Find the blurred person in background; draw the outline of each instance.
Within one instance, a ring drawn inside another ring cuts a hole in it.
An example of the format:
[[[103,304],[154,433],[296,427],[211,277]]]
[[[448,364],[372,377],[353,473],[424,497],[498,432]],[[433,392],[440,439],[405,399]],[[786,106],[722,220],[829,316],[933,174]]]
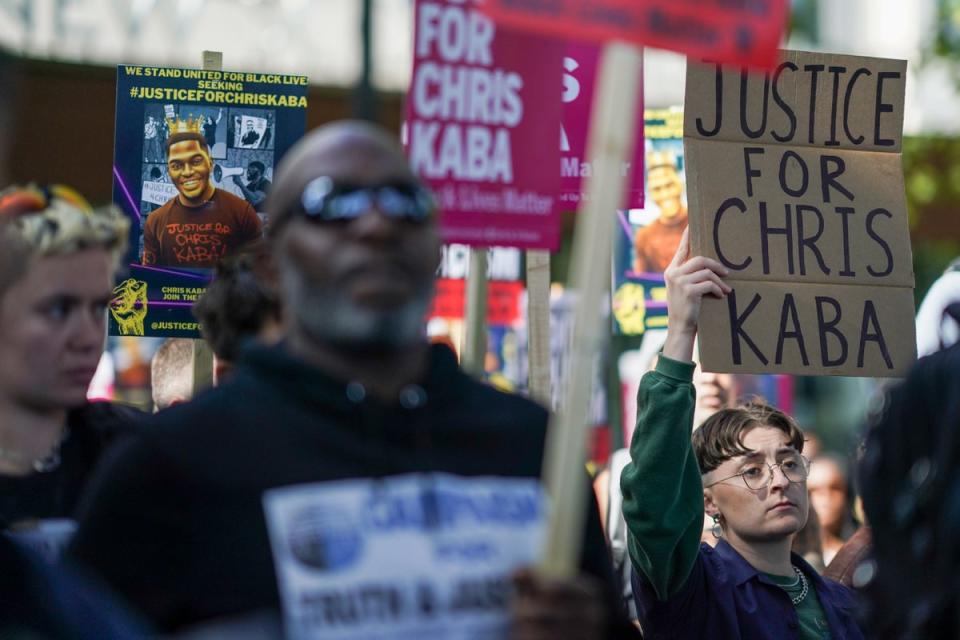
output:
[[[916,319],[916,329],[918,356],[928,355],[956,343],[960,334],[960,257],[950,263],[943,274],[931,285],[918,309]]]
[[[216,276],[193,307],[193,313],[201,325],[201,332],[214,354],[214,384],[219,384],[230,372],[245,345],[252,342],[269,345],[277,343],[282,337],[281,309],[278,297],[269,281],[272,276],[272,266],[264,244],[258,243],[238,254],[218,263]]]
[[[182,338],[167,338],[154,354],[151,361],[151,388],[155,411],[159,411],[178,404],[189,401],[193,393],[194,359],[194,340]]]
[[[240,190],[245,198],[257,211],[261,211],[268,192],[271,186],[271,182],[265,177],[266,171],[266,167],[264,163],[258,160],[254,160],[248,163],[245,176],[247,181],[245,185],[240,175],[233,175],[233,182]]]
[[[263,505],[271,489],[309,484],[309,490],[322,498],[332,482],[361,483],[364,491],[390,491],[398,475],[420,473],[441,483],[438,473],[454,474],[477,485],[483,477],[511,478],[525,486],[539,478],[548,415],[545,408],[467,377],[446,347],[428,345],[423,329],[441,253],[433,201],[413,173],[393,137],[367,123],[332,123],[311,133],[289,151],[279,169],[267,209],[270,212],[270,244],[276,260],[284,307],[284,342],[245,351],[230,379],[192,401],[156,415],[139,436],[103,467],[69,555],[97,572],[166,631],[213,620],[280,609],[275,563]],[[587,509],[581,573],[567,579],[540,578],[517,568],[512,589],[496,592],[484,612],[511,625],[515,638],[571,638],[635,637],[636,630],[621,616],[611,592],[610,564],[595,506]],[[390,559],[402,570],[443,573],[447,566],[419,566],[428,559],[399,553]],[[344,537],[367,533],[368,524],[339,521]],[[402,526],[422,541],[429,524]],[[326,567],[326,545],[320,540],[310,541]],[[504,573],[484,576],[510,587],[510,577]],[[391,616],[391,606],[372,607]]]
[[[791,551],[799,555],[817,571],[823,575],[826,564],[824,560],[821,539],[821,526],[815,509],[809,509],[806,524],[795,534],[791,547]]]
[[[104,402],[88,403],[87,391],[103,351],[106,332],[106,310],[113,294],[114,277],[127,243],[128,220],[113,208],[93,210],[79,194],[64,186],[38,187],[12,187],[0,193],[0,529],[11,531],[50,558],[54,558],[76,526],[72,519],[81,492],[93,468],[111,439],[128,429],[137,412]]]
[[[847,464],[841,457],[830,453],[822,453],[811,461],[807,485],[810,493],[811,505],[817,515],[820,525],[820,534],[824,565],[829,565],[838,551],[857,529],[852,517],[852,505]]]
[[[873,560],[858,566],[853,581],[866,591],[871,606],[865,614],[875,638],[939,640],[960,638],[960,530],[960,428],[960,346],[956,345],[918,360],[904,382],[891,389],[883,411],[869,430],[859,474],[864,510],[872,532]]]

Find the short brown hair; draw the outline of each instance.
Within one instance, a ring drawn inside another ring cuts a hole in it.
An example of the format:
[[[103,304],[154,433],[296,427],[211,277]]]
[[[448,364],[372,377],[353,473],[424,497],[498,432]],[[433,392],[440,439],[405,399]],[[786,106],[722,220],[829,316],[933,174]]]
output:
[[[755,400],[735,408],[722,409],[704,421],[702,425],[693,432],[692,440],[695,455],[702,475],[715,469],[727,460],[739,455],[745,455],[752,452],[743,445],[743,435],[753,427],[768,426],[782,430],[789,437],[789,445],[799,452],[803,451],[804,439],[803,433],[793,418],[776,408],[760,400]]]

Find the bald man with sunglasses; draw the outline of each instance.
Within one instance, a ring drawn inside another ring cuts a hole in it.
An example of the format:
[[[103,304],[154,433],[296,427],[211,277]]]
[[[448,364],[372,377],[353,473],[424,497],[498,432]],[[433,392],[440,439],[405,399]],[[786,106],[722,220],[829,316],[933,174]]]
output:
[[[432,544],[449,545],[449,484],[537,487],[548,412],[527,399],[501,393],[464,375],[449,348],[428,345],[423,327],[441,251],[433,199],[412,173],[396,143],[382,131],[362,123],[332,123],[312,133],[289,152],[280,168],[266,207],[270,216],[269,237],[284,309],[284,343],[247,350],[229,382],[159,416],[141,440],[125,448],[103,472],[70,554],[97,572],[166,631],[213,619],[280,607],[276,573],[286,565],[270,552],[279,543],[268,511],[279,497],[276,488],[307,488],[318,495],[370,485],[368,501],[382,507],[360,523],[341,517],[312,517],[301,523],[314,537],[294,547],[293,556],[332,579],[355,565],[371,543],[371,530],[410,525]],[[398,633],[413,615],[449,616],[460,637],[473,637],[458,625],[482,608],[503,627],[491,636],[571,638],[633,637],[633,628],[616,609],[608,558],[595,506],[587,521],[581,575],[569,580],[546,579],[524,569],[522,562],[485,578],[484,586],[450,599],[416,596],[417,609],[400,584],[414,575],[426,580],[449,578],[455,566],[422,558],[398,545],[377,567],[389,600],[378,599],[384,590],[366,593],[357,622],[367,615],[398,617],[378,638]],[[402,483],[419,483],[423,491],[412,507],[383,510],[386,496],[400,496]],[[324,599],[314,600],[315,623],[347,625]],[[472,551],[497,549],[480,535]],[[475,566],[481,571],[496,559],[485,555]],[[422,637],[445,637],[432,631]]]

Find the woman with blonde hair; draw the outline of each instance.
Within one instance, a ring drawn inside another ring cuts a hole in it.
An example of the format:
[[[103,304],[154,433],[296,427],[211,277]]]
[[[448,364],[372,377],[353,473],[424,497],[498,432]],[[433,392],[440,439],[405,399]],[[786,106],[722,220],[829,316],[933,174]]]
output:
[[[113,295],[114,278],[127,244],[129,223],[115,208],[93,209],[80,195],[65,186],[12,187],[0,192],[0,529],[43,551],[48,556],[55,556],[73,531],[72,517],[86,479],[109,441],[126,428],[135,413],[106,403],[87,403],[86,393],[105,345],[107,308]]]

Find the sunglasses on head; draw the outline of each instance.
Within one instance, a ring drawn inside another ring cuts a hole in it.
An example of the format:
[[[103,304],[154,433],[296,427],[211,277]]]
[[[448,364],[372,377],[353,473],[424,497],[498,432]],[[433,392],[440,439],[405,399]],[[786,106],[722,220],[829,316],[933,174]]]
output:
[[[338,182],[329,177],[323,176],[314,179],[306,185],[300,200],[300,212],[310,220],[318,223],[331,222],[348,222],[376,209],[389,218],[400,221],[422,224],[431,218],[436,208],[433,198],[427,189],[415,182],[401,182],[362,186]]]

